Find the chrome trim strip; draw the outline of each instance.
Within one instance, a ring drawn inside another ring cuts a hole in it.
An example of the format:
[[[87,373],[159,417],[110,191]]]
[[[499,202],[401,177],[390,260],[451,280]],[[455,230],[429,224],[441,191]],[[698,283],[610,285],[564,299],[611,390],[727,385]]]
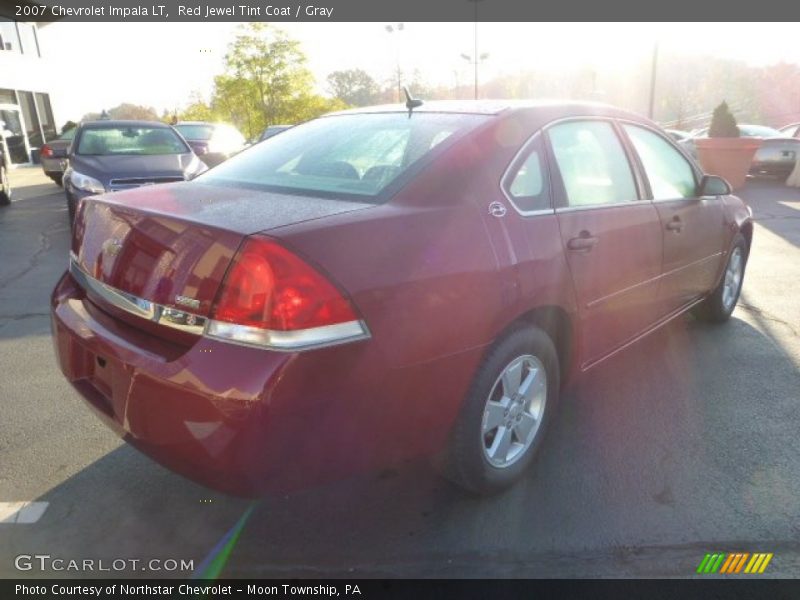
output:
[[[260,348],[267,348],[280,351],[296,351],[328,347],[369,338],[370,334],[364,322],[357,320],[347,322],[295,331],[279,331],[263,329],[213,320],[208,320],[205,336],[229,342]]]
[[[115,307],[142,318],[152,321],[158,321],[158,317],[155,304],[114,288],[97,280],[84,271],[74,260],[70,265],[70,271],[72,275],[83,288],[96,294]]]
[[[72,256],[70,263],[70,273],[83,288],[96,294],[113,306],[128,313],[161,325],[199,336],[204,333],[207,318],[158,304],[117,289],[98,280],[87,273]]]
[[[78,263],[75,255],[71,251],[69,271],[82,288],[96,294],[113,306],[130,314],[173,329],[226,342],[256,348],[290,352],[328,347],[370,338],[371,334],[363,321],[357,320],[325,326],[293,331],[276,331],[218,321],[142,299],[101,282],[87,273]]]

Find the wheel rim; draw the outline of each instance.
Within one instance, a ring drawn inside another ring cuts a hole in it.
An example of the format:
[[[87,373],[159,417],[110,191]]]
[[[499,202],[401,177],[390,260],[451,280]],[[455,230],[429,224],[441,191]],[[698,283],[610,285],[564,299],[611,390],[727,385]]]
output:
[[[522,458],[531,446],[539,431],[547,399],[547,376],[543,363],[534,355],[523,355],[512,360],[504,369],[493,385],[486,402],[482,422],[482,446],[486,460],[495,468],[507,468]]]
[[[728,262],[724,277],[722,299],[723,305],[726,311],[731,310],[737,299],[739,290],[741,284],[743,271],[743,256],[741,248],[737,246],[732,252]]]

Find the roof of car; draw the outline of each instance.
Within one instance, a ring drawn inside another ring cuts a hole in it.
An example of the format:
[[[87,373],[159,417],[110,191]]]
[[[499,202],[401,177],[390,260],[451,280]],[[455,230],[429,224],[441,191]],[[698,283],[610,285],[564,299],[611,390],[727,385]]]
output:
[[[101,119],[97,120],[87,121],[81,123],[81,126],[84,127],[89,125],[94,126],[121,127],[121,126],[138,127],[163,128],[168,128],[169,125],[159,121],[135,120],[122,120]]]
[[[446,100],[424,101],[421,107],[413,108],[414,112],[432,112],[495,115],[507,112],[518,111],[528,111],[538,109],[562,109],[568,112],[585,113],[597,112],[603,114],[613,114],[621,116],[630,116],[634,114],[604,103],[550,100],[486,100]],[[404,104],[387,104],[353,109],[332,113],[333,115],[367,113],[405,112],[409,109]]]

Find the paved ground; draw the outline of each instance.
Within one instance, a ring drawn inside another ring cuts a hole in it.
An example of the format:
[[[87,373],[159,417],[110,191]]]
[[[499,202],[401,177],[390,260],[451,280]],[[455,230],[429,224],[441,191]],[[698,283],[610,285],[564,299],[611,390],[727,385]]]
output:
[[[258,501],[222,574],[234,576],[595,576],[690,575],[707,551],[774,551],[768,575],[800,576],[800,410],[800,191],[757,181],[742,192],[754,208],[758,223],[741,305],[726,326],[712,327],[684,318],[580,379],[567,395],[542,456],[523,483],[500,497],[484,499],[467,498],[436,477],[422,464],[287,496]],[[196,568],[251,504],[210,492],[166,471],[123,444],[90,414],[62,379],[54,363],[47,314],[49,292],[66,265],[68,242],[67,216],[62,191],[31,168],[13,172],[17,201],[0,211],[0,487],[0,502],[37,500],[50,503],[42,518],[34,524],[0,524],[0,578],[22,575],[12,567],[15,555],[40,553],[66,558],[193,558]]]

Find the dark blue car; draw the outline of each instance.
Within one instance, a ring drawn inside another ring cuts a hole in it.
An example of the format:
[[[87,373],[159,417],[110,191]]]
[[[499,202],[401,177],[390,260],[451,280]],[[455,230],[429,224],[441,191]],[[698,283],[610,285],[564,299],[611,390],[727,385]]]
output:
[[[143,121],[102,120],[84,123],[80,125],[70,148],[67,168],[64,174],[64,185],[71,222],[74,218],[78,202],[83,197],[148,185],[190,180],[207,169],[180,135],[170,126],[159,122]]]

